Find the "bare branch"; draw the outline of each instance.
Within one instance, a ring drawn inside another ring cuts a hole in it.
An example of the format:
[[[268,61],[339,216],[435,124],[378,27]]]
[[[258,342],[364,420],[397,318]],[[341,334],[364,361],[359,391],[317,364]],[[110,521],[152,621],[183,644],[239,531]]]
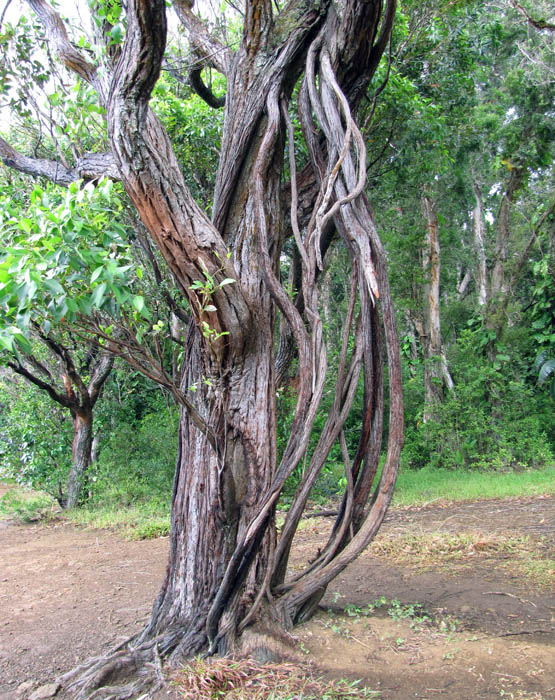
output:
[[[196,54],[203,59],[203,64],[212,65],[216,70],[225,75],[227,74],[228,69],[231,58],[231,53],[228,47],[221,43],[215,36],[215,32],[206,21],[201,20],[192,10],[194,2],[190,0],[174,0],[173,6],[180,20],[187,29],[190,42]]]
[[[27,0],[28,5],[35,13],[43,25],[50,41],[52,42],[58,55],[68,70],[77,74],[84,80],[95,88],[104,104],[106,96],[104,87],[99,77],[96,66],[86,60],[82,54],[78,52],[70,41],[63,21],[58,13],[44,0]]]
[[[7,365],[15,372],[26,379],[32,384],[38,388],[46,392],[50,397],[54,401],[60,405],[71,410],[75,410],[77,407],[77,403],[76,399],[59,392],[50,384],[41,379],[34,374],[22,364],[8,361]]]
[[[190,70],[189,77],[191,86],[200,97],[210,106],[217,109],[223,107],[225,104],[225,96],[217,97],[205,84],[202,79],[202,66]]]
[[[37,177],[44,177],[56,184],[66,186],[79,179],[92,180],[107,177],[114,180],[119,180],[120,176],[111,153],[96,154],[92,153],[86,154],[78,160],[72,168],[67,167],[58,161],[39,158],[31,158],[20,153],[0,137],[0,159],[6,167]]]

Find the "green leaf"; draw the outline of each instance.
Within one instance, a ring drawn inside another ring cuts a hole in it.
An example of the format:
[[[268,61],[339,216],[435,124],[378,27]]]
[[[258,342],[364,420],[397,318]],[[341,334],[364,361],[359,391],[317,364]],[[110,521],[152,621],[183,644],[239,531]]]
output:
[[[220,284],[219,282],[219,287],[223,287],[223,286],[236,283],[236,280],[232,278],[225,278]]]
[[[21,227],[26,233],[30,233],[32,229],[32,223],[31,219],[25,218],[19,220],[20,229]]]
[[[105,294],[107,287],[107,283],[103,282],[95,288],[91,300],[93,305],[100,308],[104,299]]]
[[[14,339],[18,347],[26,353],[32,353],[32,344],[26,336],[22,334],[17,334]]]
[[[123,36],[123,26],[119,23],[114,26],[110,32],[111,37],[113,44],[118,44],[122,42]]]
[[[98,266],[93,272],[91,276],[91,283],[95,282],[100,276],[103,272],[104,271],[104,267],[102,266]]]
[[[43,282],[44,286],[54,295],[64,294],[64,289],[60,283],[55,279],[45,279]]]
[[[145,305],[144,298],[144,297],[140,295],[135,295],[132,300],[132,304],[136,311],[137,311],[142,314]]]
[[[14,337],[10,334],[4,333],[0,333],[0,346],[9,351],[12,352],[14,351]]]

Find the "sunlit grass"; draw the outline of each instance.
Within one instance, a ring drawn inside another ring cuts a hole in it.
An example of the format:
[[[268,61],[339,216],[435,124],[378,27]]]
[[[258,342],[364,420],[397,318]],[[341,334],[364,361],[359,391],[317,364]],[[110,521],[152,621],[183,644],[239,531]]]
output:
[[[450,533],[440,532],[419,534],[415,533],[399,536],[382,536],[374,541],[370,550],[371,554],[396,565],[406,566],[419,571],[446,569],[454,570],[461,566],[465,567],[473,560],[484,558],[494,559],[496,568],[507,569],[512,573],[518,572],[536,586],[549,588],[553,585],[555,574],[555,561],[550,556],[550,548],[544,543],[543,539],[535,540],[527,536],[514,537],[477,531],[473,532]]]
[[[399,475],[392,505],[420,505],[440,500],[453,501],[478,500],[499,498],[532,496],[555,493],[555,467],[509,472],[495,472],[453,471],[427,467],[419,470],[402,470]]]
[[[0,519],[4,520],[6,519],[24,522],[31,522],[36,521],[51,515],[59,510],[58,505],[51,496],[43,492],[34,491],[13,485],[0,499]]]
[[[76,524],[85,527],[114,530],[128,539],[144,539],[165,536],[169,534],[170,524],[169,506],[157,500],[153,500],[123,507],[112,505],[93,505],[75,509],[67,513],[67,517]]]

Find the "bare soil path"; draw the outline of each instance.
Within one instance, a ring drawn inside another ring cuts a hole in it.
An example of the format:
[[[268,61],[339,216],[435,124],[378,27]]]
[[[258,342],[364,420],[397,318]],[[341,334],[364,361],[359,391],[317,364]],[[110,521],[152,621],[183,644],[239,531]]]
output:
[[[554,555],[555,497],[488,501],[392,510],[376,544],[333,583],[316,618],[295,631],[297,648],[326,673],[335,677],[360,678],[381,693],[382,700],[406,700],[410,698],[548,700],[555,697],[554,611],[555,592],[545,581],[547,560]],[[33,690],[90,656],[105,651],[140,629],[147,617],[165,571],[168,540],[124,541],[116,533],[78,529],[62,521],[27,525],[0,522],[0,700],[26,700]],[[322,543],[331,523],[324,518],[313,518],[302,529],[292,567],[309,558]],[[463,550],[442,558],[432,550],[420,557],[418,542],[440,546],[461,533],[468,533]],[[532,563],[542,561],[543,587],[527,576],[525,549]],[[363,608],[383,596],[388,600],[368,615]],[[503,542],[519,538],[519,553]],[[421,604],[412,615],[410,605]],[[428,619],[420,623],[423,610]]]

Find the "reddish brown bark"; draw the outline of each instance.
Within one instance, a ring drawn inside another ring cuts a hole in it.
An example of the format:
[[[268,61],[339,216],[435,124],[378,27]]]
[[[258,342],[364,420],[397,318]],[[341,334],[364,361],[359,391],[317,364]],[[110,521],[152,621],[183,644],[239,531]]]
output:
[[[311,615],[328,583],[352,561],[376,534],[390,502],[397,472],[403,428],[399,350],[382,246],[365,195],[366,149],[353,114],[390,38],[396,2],[345,2],[340,5],[292,0],[276,15],[270,0],[247,0],[242,41],[235,53],[226,53],[217,66],[228,75],[224,125],[211,220],[190,195],[165,129],[147,106],[162,65],[166,32],[164,0],[129,0],[127,7],[127,31],[108,89],[99,93],[107,109],[108,136],[120,179],[191,309],[183,383],[170,389],[182,406],[178,458],[172,501],[170,556],[166,577],[148,626],[127,649],[97,660],[63,680],[83,694],[107,682],[114,671],[131,670],[157,653],[177,659],[200,652],[223,652],[234,648],[245,627],[270,614],[286,627]],[[352,258],[353,282],[332,409],[277,544],[273,513],[284,483],[305,456],[328,372],[317,279],[334,234]],[[286,579],[288,552],[309,492],[336,439],[343,448],[348,489],[326,550],[298,577]],[[299,390],[288,443],[277,463],[274,337],[277,315],[287,328],[280,377],[294,346],[299,366]],[[342,430],[351,408],[361,372],[364,378],[365,406],[358,451],[350,457]],[[297,177],[290,109],[292,91],[302,75],[298,112],[311,162]],[[63,61],[95,85],[97,72],[75,59],[57,23],[44,11],[43,0],[28,0],[55,34]],[[280,283],[279,268],[284,242],[290,237],[296,246],[298,295],[294,302]],[[192,2],[178,2],[178,9],[197,51],[210,63],[210,37],[192,14]],[[385,463],[379,484],[373,484],[381,448],[384,405],[384,359],[389,367],[389,436]],[[208,310],[193,287],[209,273],[217,283]],[[292,175],[289,185],[282,186],[286,158]],[[117,338],[106,346],[117,350]],[[218,286],[226,277],[235,283]]]

